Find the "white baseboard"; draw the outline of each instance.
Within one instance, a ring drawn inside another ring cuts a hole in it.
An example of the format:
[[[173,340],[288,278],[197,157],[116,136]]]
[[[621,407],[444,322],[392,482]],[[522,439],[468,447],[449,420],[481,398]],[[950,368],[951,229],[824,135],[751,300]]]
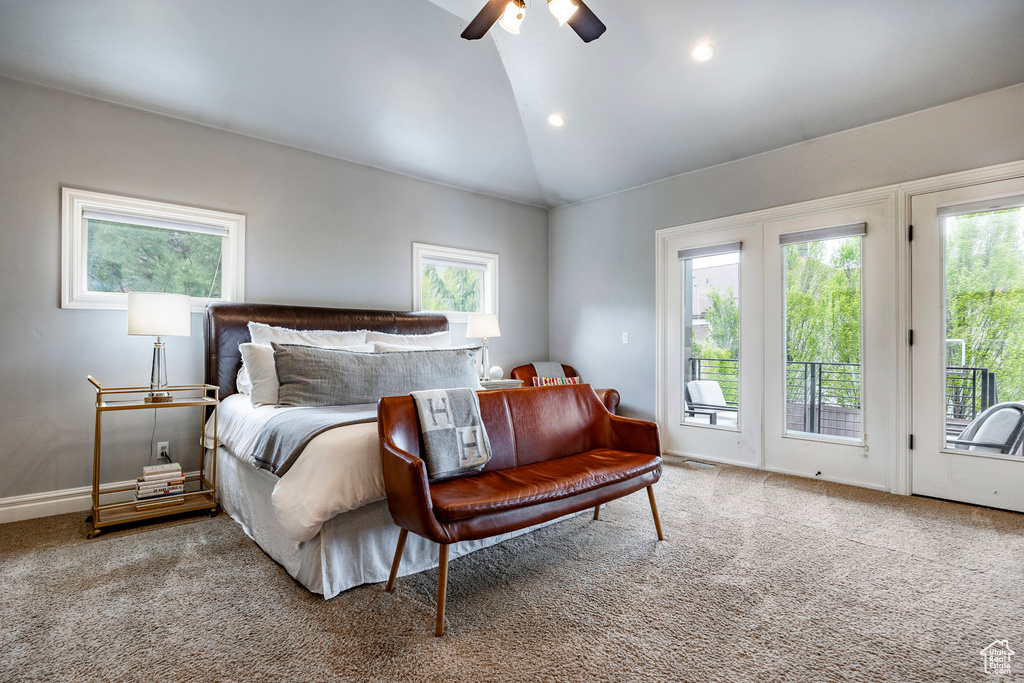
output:
[[[92,504],[92,486],[84,486],[75,488],[31,494],[0,499],[0,523],[5,523],[69,513],[90,511]],[[106,483],[100,486],[101,495],[115,489],[134,486],[135,479],[126,481]],[[105,495],[102,502],[114,502],[119,499],[114,495]],[[126,501],[132,499],[132,491],[126,491],[119,497]],[[188,472],[186,476],[197,476],[199,472]]]
[[[733,465],[768,472],[782,474],[821,481],[826,481],[875,490],[890,492],[890,490],[886,487],[868,483],[840,478],[829,478],[821,476],[815,476],[808,473],[780,468],[764,467],[757,467],[747,463],[721,458],[716,458],[703,455],[694,455],[683,452],[673,451],[664,451],[665,454],[677,459],[701,461],[711,463]]]
[[[761,469],[757,465],[744,461],[727,458],[715,457],[674,450],[664,450],[663,453],[681,459],[690,459],[712,463],[733,465],[750,469]]]

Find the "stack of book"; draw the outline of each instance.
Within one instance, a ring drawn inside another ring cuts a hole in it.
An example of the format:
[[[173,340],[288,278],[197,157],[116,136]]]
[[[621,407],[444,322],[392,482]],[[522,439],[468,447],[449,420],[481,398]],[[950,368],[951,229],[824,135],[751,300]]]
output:
[[[135,498],[137,510],[178,504],[184,502],[184,484],[185,478],[179,463],[170,463],[143,467],[143,477],[137,480]]]

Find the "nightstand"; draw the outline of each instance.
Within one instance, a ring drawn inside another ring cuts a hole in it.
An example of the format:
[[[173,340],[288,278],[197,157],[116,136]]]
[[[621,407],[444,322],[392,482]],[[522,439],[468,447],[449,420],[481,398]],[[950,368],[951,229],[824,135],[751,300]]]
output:
[[[187,512],[208,511],[212,516],[217,514],[215,458],[207,469],[204,432],[206,411],[211,410],[213,417],[213,443],[217,442],[217,410],[219,403],[219,387],[207,384],[170,386],[166,391],[172,395],[172,401],[154,403],[145,401],[144,396],[150,391],[150,387],[132,387],[104,388],[90,375],[88,379],[96,388],[96,416],[92,494],[91,530],[87,537],[94,538],[106,527]],[[185,478],[185,492],[162,505],[158,502],[119,501],[101,504],[100,497],[112,494],[124,494],[135,490],[135,485],[107,488],[101,494],[100,483],[102,417],[105,412],[131,410],[164,410],[189,407],[203,409],[204,414],[200,434],[200,468],[198,473]]]
[[[523,384],[523,380],[507,379],[496,379],[494,380],[481,380],[480,383],[483,389],[488,390],[519,388]]]

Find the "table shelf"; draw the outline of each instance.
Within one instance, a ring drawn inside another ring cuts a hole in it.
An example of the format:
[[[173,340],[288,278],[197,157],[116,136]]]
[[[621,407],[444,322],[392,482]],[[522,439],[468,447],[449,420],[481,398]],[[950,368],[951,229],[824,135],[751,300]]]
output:
[[[96,389],[96,422],[94,446],[91,528],[89,538],[99,535],[105,527],[154,519],[188,512],[207,511],[213,516],[219,511],[216,496],[216,460],[212,457],[207,471],[205,441],[206,412],[213,416],[213,442],[217,441],[217,409],[219,405],[219,388],[214,385],[176,385],[164,389],[171,397],[171,401],[147,402],[146,396],[150,391],[150,387],[125,387],[105,388],[91,376],[87,379]],[[101,490],[100,471],[102,452],[102,417],[104,413],[114,411],[179,408],[200,407],[204,409],[204,418],[201,422],[200,445],[200,469],[197,475],[186,476],[184,482],[186,490],[177,496],[146,501],[135,500],[101,503],[99,497],[135,491],[135,486],[122,486]]]

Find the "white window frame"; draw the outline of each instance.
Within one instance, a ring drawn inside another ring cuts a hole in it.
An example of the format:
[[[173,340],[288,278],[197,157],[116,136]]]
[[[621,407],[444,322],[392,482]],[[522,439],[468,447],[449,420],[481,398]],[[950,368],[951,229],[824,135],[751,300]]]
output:
[[[62,308],[127,310],[127,293],[88,291],[87,221],[84,217],[85,211],[106,212],[137,217],[150,223],[158,221],[182,225],[186,231],[192,225],[195,232],[206,232],[202,228],[224,235],[222,242],[222,265],[221,296],[216,298],[192,297],[192,312],[202,312],[210,301],[244,301],[244,251],[245,219],[243,215],[62,187]]]
[[[421,282],[422,283],[422,266],[441,261],[453,266],[480,269],[484,272],[483,280],[482,313],[498,314],[498,254],[419,243],[413,243],[413,310],[423,311]],[[451,311],[437,311],[445,314],[451,323],[467,323],[470,313]]]

